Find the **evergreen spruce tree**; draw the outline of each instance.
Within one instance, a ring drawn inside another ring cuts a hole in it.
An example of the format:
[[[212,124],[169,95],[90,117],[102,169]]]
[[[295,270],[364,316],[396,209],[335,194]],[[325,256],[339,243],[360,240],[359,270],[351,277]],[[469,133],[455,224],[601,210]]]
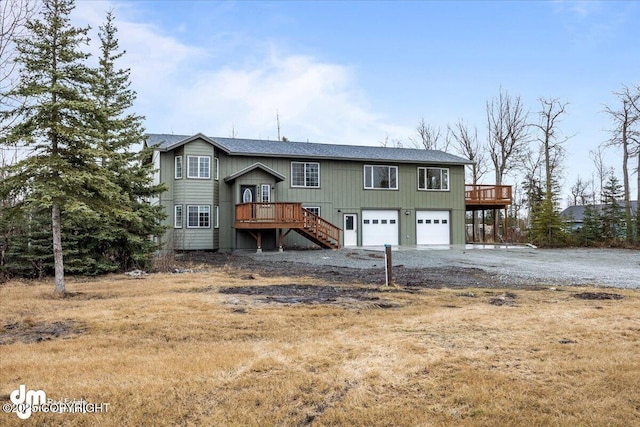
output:
[[[95,145],[96,135],[93,124],[97,109],[94,101],[87,95],[93,73],[84,64],[89,55],[81,51],[81,46],[87,43],[88,28],[77,28],[71,25],[69,16],[74,7],[73,0],[43,0],[40,19],[27,23],[28,36],[17,41],[17,61],[21,67],[20,81],[10,94],[26,100],[24,104],[8,113],[20,119],[8,132],[5,143],[14,144],[21,143],[31,150],[30,156],[12,166],[8,177],[2,184],[2,195],[24,194],[15,208],[37,211],[48,209],[51,215],[52,247],[54,261],[55,289],[57,293],[65,293],[62,229],[62,214],[68,216],[92,212],[116,198],[118,189],[96,161],[100,154]]]
[[[147,266],[150,260],[150,256],[157,247],[148,237],[162,234],[163,229],[159,224],[165,215],[160,205],[153,206],[147,201],[165,190],[164,186],[152,184],[153,164],[151,160],[152,148],[146,147],[142,116],[130,112],[137,95],[130,87],[130,70],[117,68],[117,61],[126,53],[119,48],[113,13],[109,11],[104,25],[100,27],[101,54],[91,87],[92,94],[98,106],[96,117],[97,144],[101,153],[100,164],[110,176],[112,181],[119,189],[119,195],[123,198],[102,213],[100,233],[90,233],[93,238],[100,241],[98,245],[104,258],[110,260],[116,268],[127,269],[132,267],[143,268]]]
[[[26,210],[12,210],[12,214],[17,216],[11,219],[15,228],[15,234],[12,238],[7,253],[7,259],[11,262],[7,263],[7,273],[11,276],[16,276],[30,278],[42,278],[51,275],[54,271],[54,264],[50,226],[51,219],[49,211],[44,209],[30,209]]]
[[[580,239],[580,243],[585,246],[590,246],[602,239],[602,225],[600,216],[596,208],[592,205],[586,205],[583,215],[583,225],[579,232]]]
[[[624,219],[624,211],[620,201],[623,196],[623,190],[618,178],[612,172],[607,180],[603,189],[603,204],[602,215],[603,237],[609,239],[615,240],[626,237],[626,225]]]
[[[565,242],[565,231],[558,207],[557,198],[557,194],[559,194],[559,189],[556,181],[552,180],[550,189],[544,191],[541,197],[533,207],[529,237],[536,245],[543,246],[556,246]]]
[[[552,199],[546,198],[535,206],[532,212],[532,223],[530,231],[530,238],[536,245],[543,246],[556,246],[563,243],[565,238],[564,228],[561,217],[557,208],[557,204]]]

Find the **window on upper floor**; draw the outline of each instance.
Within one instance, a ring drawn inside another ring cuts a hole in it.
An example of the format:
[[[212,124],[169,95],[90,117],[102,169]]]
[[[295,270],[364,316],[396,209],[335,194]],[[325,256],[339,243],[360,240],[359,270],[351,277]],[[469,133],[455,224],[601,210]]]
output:
[[[319,184],[320,180],[319,176],[320,172],[320,164],[316,162],[291,162],[291,183],[292,187],[320,188]]]
[[[418,170],[418,189],[420,190],[449,191],[449,168],[432,168],[420,167]]]
[[[175,162],[174,175],[175,179],[182,179],[183,174],[182,157],[183,156],[175,156],[174,161]]]
[[[271,185],[267,184],[261,184],[260,187],[260,201],[266,203],[271,202]]]
[[[364,165],[364,189],[398,189],[398,179],[397,181],[398,170],[397,166],[375,165]]]
[[[211,224],[210,219],[211,208],[210,205],[191,205],[187,207],[187,228],[210,228]]]
[[[214,160],[214,167],[215,169],[214,174],[214,178],[215,180],[219,180],[219,158],[215,157]]]
[[[211,160],[209,156],[187,156],[188,166],[187,178],[204,179],[210,179],[210,160]]]

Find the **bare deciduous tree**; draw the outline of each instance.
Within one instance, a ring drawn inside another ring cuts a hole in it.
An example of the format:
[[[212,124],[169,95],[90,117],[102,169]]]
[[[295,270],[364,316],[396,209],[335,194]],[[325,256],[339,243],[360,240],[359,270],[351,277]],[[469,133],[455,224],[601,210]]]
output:
[[[621,147],[623,152],[622,161],[624,209],[626,223],[630,226],[632,223],[632,214],[630,200],[629,165],[629,159],[634,156],[639,154],[640,148],[640,112],[637,107],[640,101],[640,90],[631,89],[627,86],[623,86],[620,92],[614,92],[621,104],[622,105],[617,109],[605,105],[605,112],[610,116],[614,123],[614,127],[611,132],[613,134],[607,144],[611,146],[616,146]],[[627,233],[627,237],[629,240],[633,239],[635,233],[632,231]]]
[[[486,173],[488,169],[487,164],[486,150],[478,140],[477,128],[469,129],[468,125],[461,119],[453,126],[448,128],[450,136],[457,142],[457,151],[463,156],[475,163],[470,166],[472,184],[477,184]]]
[[[584,181],[579,175],[574,184],[571,186],[569,200],[569,204],[574,206],[581,205],[585,205],[589,204],[593,196],[589,191],[590,182]]]
[[[560,135],[558,126],[562,116],[566,113],[566,109],[567,103],[562,103],[556,99],[550,99],[540,98],[541,108],[538,113],[539,117],[539,123],[532,125],[539,130],[537,140],[540,141],[544,164],[545,188],[545,197],[550,200],[553,189],[553,181],[557,178],[556,174],[566,153],[563,144],[570,138],[565,136]]]
[[[383,140],[379,142],[381,147],[390,148],[403,148],[402,142],[398,139],[391,139],[388,134],[386,134],[384,140]]]
[[[524,158],[529,140],[528,113],[525,109],[519,96],[512,97],[501,89],[498,97],[486,103],[487,117],[488,143],[491,160],[493,164],[495,173],[495,185],[502,185],[504,176],[518,166],[518,161]]]
[[[600,145],[595,151],[593,150],[590,151],[589,155],[593,162],[596,169],[597,178],[599,186],[597,190],[594,188],[594,197],[593,204],[598,204],[602,203],[602,189],[603,189],[605,180],[609,172],[609,168],[604,162],[604,154],[603,149]]]
[[[636,200],[640,203],[640,145],[636,139],[635,154],[637,158],[636,174],[637,182],[637,191]],[[635,95],[630,98],[630,101],[632,108],[636,115],[640,115],[640,85],[635,87]],[[640,227],[640,209],[638,209],[637,220],[637,226]]]
[[[16,56],[17,52],[15,42],[19,38],[24,36],[26,32],[25,24],[37,11],[37,0],[2,0],[0,3],[0,134],[3,134],[12,124],[16,119],[15,117],[11,118],[4,114],[8,110],[15,106],[17,100],[9,94],[16,85],[18,78]]]
[[[542,171],[543,157],[542,150],[538,149],[534,151],[528,151],[528,153],[522,160],[521,168],[524,175],[522,186],[523,195],[522,204],[526,206],[527,210],[527,221],[531,218],[533,207],[540,201],[542,190]]]
[[[447,132],[443,140],[441,128],[427,124],[425,121],[423,116],[416,127],[416,131],[419,139],[409,138],[413,145],[417,148],[429,150],[436,150],[447,151],[450,144],[450,136]]]

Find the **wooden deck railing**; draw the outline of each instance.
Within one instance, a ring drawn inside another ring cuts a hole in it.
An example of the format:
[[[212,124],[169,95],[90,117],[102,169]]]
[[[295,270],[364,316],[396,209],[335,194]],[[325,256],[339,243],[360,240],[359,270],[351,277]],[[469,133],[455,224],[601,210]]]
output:
[[[308,210],[303,208],[301,203],[279,203],[244,203],[236,205],[236,216],[235,220],[236,228],[253,229],[282,228],[294,229],[323,244],[328,244],[340,247],[340,233],[341,229],[319,216]]]
[[[303,225],[302,205],[299,203],[244,203],[236,205],[236,223],[242,223],[248,225],[248,228],[264,228],[263,225],[276,224],[294,224]],[[252,223],[255,227],[251,227]]]
[[[497,205],[504,206],[512,204],[512,187],[504,185],[487,185],[467,184],[465,187],[465,203],[468,205]]]
[[[302,208],[304,220],[304,228],[308,233],[313,235],[317,239],[321,241],[332,241],[340,245],[340,233],[341,229],[312,212],[306,209]]]

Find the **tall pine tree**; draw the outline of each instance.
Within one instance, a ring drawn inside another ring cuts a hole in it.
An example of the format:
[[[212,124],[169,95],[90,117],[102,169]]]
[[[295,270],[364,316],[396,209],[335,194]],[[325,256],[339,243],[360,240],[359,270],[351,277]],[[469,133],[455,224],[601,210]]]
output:
[[[602,230],[601,218],[597,208],[592,205],[586,205],[583,216],[583,225],[579,232],[580,243],[585,246],[591,246],[601,241],[603,229]]]
[[[603,206],[601,218],[603,229],[603,236],[614,241],[620,238],[626,237],[626,229],[625,216],[623,206],[620,202],[624,194],[622,185],[617,177],[611,172],[603,188]]]
[[[37,211],[44,209],[50,210],[55,277],[55,292],[65,293],[61,214],[68,215],[83,214],[94,211],[117,197],[118,188],[96,160],[101,154],[95,147],[96,134],[93,125],[97,110],[94,100],[88,96],[93,74],[84,63],[89,56],[80,49],[88,42],[88,28],[77,28],[71,25],[69,16],[74,7],[73,0],[43,0],[40,19],[27,23],[28,35],[17,41],[17,61],[20,66],[20,81],[11,94],[26,100],[24,104],[8,113],[20,119],[9,131],[5,143],[25,145],[30,151],[30,156],[12,166],[8,177],[2,184],[3,194],[20,194],[20,201],[15,208]]]
[[[130,87],[130,70],[117,68],[117,62],[126,53],[119,50],[119,46],[113,12],[108,12],[104,26],[100,27],[99,37],[101,44],[101,54],[91,87],[92,94],[98,106],[96,118],[96,128],[99,132],[97,144],[101,152],[100,164],[110,174],[112,182],[118,186],[123,200],[103,213],[104,218],[101,224],[101,233],[92,235],[97,239],[103,239],[103,254],[121,269],[127,269],[132,267],[143,268],[149,263],[151,253],[157,248],[148,236],[163,234],[160,222],[165,215],[160,205],[153,206],[147,201],[165,190],[164,186],[152,184],[153,165],[151,161],[152,151],[143,144],[145,138],[142,117],[130,112],[137,95]]]

